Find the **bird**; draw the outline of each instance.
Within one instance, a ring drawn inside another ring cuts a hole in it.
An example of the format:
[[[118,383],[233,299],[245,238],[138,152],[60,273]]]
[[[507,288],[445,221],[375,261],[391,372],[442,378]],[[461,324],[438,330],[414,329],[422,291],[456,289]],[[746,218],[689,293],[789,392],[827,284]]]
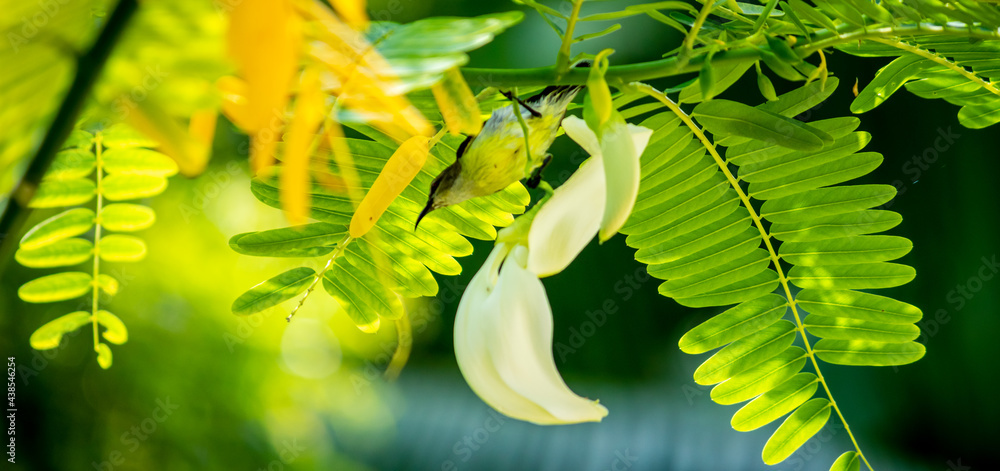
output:
[[[528,178],[527,187],[534,188],[540,182],[541,172],[551,159],[547,151],[553,142],[568,106],[583,87],[582,85],[548,86],[537,94],[523,101],[508,92],[503,93],[512,101],[518,103],[518,109],[528,128],[530,155],[525,150],[524,133],[515,113],[514,103],[495,110],[483,126],[479,134],[468,136],[457,149],[455,162],[443,170],[432,182],[427,203],[417,218],[415,230],[422,218],[434,210],[457,204],[472,198],[490,195],[506,188],[515,182]],[[574,67],[589,67],[589,62],[581,61]]]

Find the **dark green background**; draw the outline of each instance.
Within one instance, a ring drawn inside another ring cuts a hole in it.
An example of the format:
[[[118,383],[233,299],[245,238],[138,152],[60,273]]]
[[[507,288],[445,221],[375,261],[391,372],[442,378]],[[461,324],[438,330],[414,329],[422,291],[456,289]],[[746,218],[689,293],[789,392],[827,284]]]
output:
[[[604,424],[546,428],[507,422],[466,462],[453,445],[483,425],[489,413],[460,379],[450,341],[458,288],[467,283],[492,246],[476,242],[476,254],[462,260],[465,272],[454,280],[439,278],[443,294],[415,311],[430,314],[419,327],[412,357],[398,384],[368,380],[385,365],[379,353],[392,344],[392,329],[371,338],[357,332],[339,315],[330,322],[344,351],[343,367],[333,376],[314,380],[296,376],[281,362],[282,310],[275,310],[239,344],[227,344],[245,325],[228,312],[229,303],[242,291],[289,266],[287,262],[236,256],[225,243],[236,232],[281,226],[281,214],[256,202],[249,193],[241,137],[227,124],[220,126],[211,168],[195,181],[174,177],[167,193],[147,202],[159,212],[157,225],[143,233],[151,252],[146,262],[107,266],[124,282],[120,295],[108,305],[130,327],[130,343],[114,348],[115,365],[104,372],[94,362],[88,332],[67,338],[57,352],[43,356],[28,347],[27,338],[40,324],[75,308],[74,302],[28,306],[15,296],[18,285],[41,274],[9,263],[0,284],[2,352],[23,367],[17,385],[17,469],[94,469],[118,451],[125,461],[113,469],[442,469],[450,459],[462,469],[578,469],[606,469],[616,457],[611,451],[592,461],[586,453],[617,439],[641,453],[635,469],[766,469],[758,455],[773,426],[747,435],[730,430],[728,418],[737,408],[714,405],[690,376],[703,358],[684,355],[675,347],[681,334],[719,310],[690,310],[656,294],[656,279],[629,285],[646,277],[621,235],[599,247],[595,242],[565,272],[544,281],[555,313],[555,343],[571,345],[588,312],[612,305],[618,310],[575,351],[556,361],[573,390],[602,400],[612,412]],[[957,123],[957,108],[944,102],[919,99],[902,92],[865,116],[860,127],[875,136],[866,150],[881,152],[886,162],[863,182],[896,184],[900,194],[886,206],[904,216],[904,222],[890,233],[911,238],[915,249],[901,260],[918,270],[914,282],[882,293],[921,307],[927,356],[915,364],[897,368],[853,368],[828,365],[824,370],[837,400],[876,469],[995,469],[996,379],[998,282],[989,270],[998,254],[997,130],[966,130]],[[476,67],[531,67],[551,64],[559,45],[556,36],[530,11],[527,20],[471,55]],[[655,59],[678,44],[678,35],[646,18],[624,20],[622,30],[574,49],[575,53],[614,47],[613,64]],[[370,4],[373,18],[405,22],[433,15],[469,16],[517,7],[504,2],[400,0]],[[841,78],[841,88],[808,119],[849,115],[853,79],[864,85],[886,61],[831,54],[830,69]],[[571,141],[561,137],[550,151],[557,157],[545,176],[560,182],[584,157]],[[158,402],[168,398],[179,407],[134,447],[122,435],[154,416]],[[833,456],[849,449],[843,433],[834,433],[834,442],[798,469],[827,469]],[[751,73],[723,97],[753,104],[762,102]],[[334,306],[318,292],[301,317],[323,319]],[[939,134],[956,136],[946,149],[933,147]],[[654,83],[667,88],[691,77],[678,77]],[[794,86],[773,78],[780,93]],[[55,212],[37,211],[32,224]],[[625,1],[594,5],[602,11]]]

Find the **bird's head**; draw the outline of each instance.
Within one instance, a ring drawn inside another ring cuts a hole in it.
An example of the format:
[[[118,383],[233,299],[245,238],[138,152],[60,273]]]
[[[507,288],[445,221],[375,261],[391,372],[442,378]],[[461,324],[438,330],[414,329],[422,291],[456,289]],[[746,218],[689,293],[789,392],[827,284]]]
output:
[[[420,220],[433,210],[460,203],[475,196],[472,189],[466,180],[461,174],[461,161],[457,160],[438,175],[433,181],[430,187],[428,202],[417,218],[415,226],[419,225]]]

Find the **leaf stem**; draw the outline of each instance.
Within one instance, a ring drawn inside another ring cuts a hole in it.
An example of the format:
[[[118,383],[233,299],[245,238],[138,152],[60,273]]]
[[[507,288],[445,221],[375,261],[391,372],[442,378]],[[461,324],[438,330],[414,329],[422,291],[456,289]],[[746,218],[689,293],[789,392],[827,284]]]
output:
[[[101,132],[97,132],[94,140],[96,168],[96,185],[95,228],[93,258],[93,267],[92,282],[93,288],[92,313],[91,318],[93,329],[94,350],[98,353],[99,337],[98,320],[97,315],[99,304],[100,287],[99,282],[100,257],[101,225],[101,216],[103,204],[103,190],[102,186],[103,172],[103,163],[102,159],[103,147],[103,137]]]
[[[753,26],[753,33],[756,34],[761,30],[769,16],[777,4],[779,0],[769,0],[765,6],[762,12],[758,18],[755,22]]]
[[[566,73],[569,69],[569,62],[571,51],[571,47],[573,43],[573,35],[576,23],[578,19],[583,0],[573,0],[573,5],[570,17],[567,20],[567,25],[562,38],[562,43],[559,51],[557,55],[556,70],[560,76]]]
[[[703,0],[704,2],[693,24],[691,29],[685,37],[683,44],[683,48],[679,56],[684,60],[688,58],[694,47],[694,43],[701,28],[714,7],[715,1],[717,0]]]
[[[316,286],[335,261],[335,259],[343,253],[347,245],[353,240],[350,235],[346,235],[337,245],[337,247],[324,267],[315,277],[298,303],[291,311],[286,318],[286,322],[291,322],[293,316],[304,304],[306,300],[314,290]]]
[[[831,406],[840,419],[858,454],[871,471],[872,467],[862,452],[859,445],[835,400],[825,379],[820,369],[815,353],[812,349],[792,295],[788,280],[782,269],[779,257],[771,242],[770,237],[763,225],[761,218],[753,208],[748,195],[744,192],[736,178],[729,169],[727,163],[718,152],[714,144],[704,133],[696,123],[680,107],[661,92],[646,84],[634,83],[629,85],[637,90],[658,100],[670,109],[675,115],[679,117],[698,139],[711,155],[740,199],[760,233],[787,299],[796,324],[796,328],[801,335],[807,355],[810,359],[818,379],[830,401]]]
[[[14,247],[16,239],[13,234],[19,233],[21,227],[27,219],[27,205],[63,143],[69,135],[92,87],[97,80],[107,59],[137,7],[137,0],[120,0],[108,20],[105,26],[91,48],[76,59],[76,74],[54,118],[20,182],[12,193],[0,221],[0,272],[4,272],[3,267],[11,257],[7,256]]]
[[[932,52],[909,44],[899,40],[882,38],[872,38],[871,41],[877,42],[888,45],[919,56],[932,61],[949,69],[961,75],[971,81],[978,84],[988,91],[996,95],[1000,95],[1000,89],[989,81],[968,70],[945,57],[940,56]]]
[[[846,43],[885,37],[939,35],[999,40],[1000,30],[959,24],[941,25],[926,23],[857,29],[847,24],[844,30],[832,31],[821,30],[810,43],[793,48],[800,57],[805,59],[818,50]],[[588,75],[587,69],[570,69],[559,75],[555,67],[515,69],[467,68],[460,69],[466,79],[472,83],[485,84],[496,87],[563,85],[585,85]],[[678,56],[657,60],[609,67],[605,76],[610,84],[623,84],[635,81],[644,81],[698,72],[707,56],[707,48],[698,48],[692,56],[683,60]],[[746,46],[720,51],[712,55],[712,64],[719,66],[760,60],[762,48],[752,43]]]

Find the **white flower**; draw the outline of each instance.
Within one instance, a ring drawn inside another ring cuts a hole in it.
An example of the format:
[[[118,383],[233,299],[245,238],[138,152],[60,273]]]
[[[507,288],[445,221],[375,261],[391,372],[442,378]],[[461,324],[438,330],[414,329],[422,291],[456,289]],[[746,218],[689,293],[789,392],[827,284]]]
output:
[[[464,293],[457,312],[454,335],[456,358],[466,380],[476,394],[499,412],[514,418],[544,425],[599,421],[609,413],[599,402],[579,397],[569,389],[557,370],[552,352],[553,330],[552,313],[544,287],[538,278],[561,272],[597,234],[603,242],[618,232],[632,211],[639,185],[639,158],[653,133],[649,129],[628,124],[616,113],[601,128],[599,137],[580,118],[568,117],[562,121],[567,134],[593,156],[538,209],[533,209],[500,233],[493,251]]]
[[[528,237],[528,244],[531,248],[527,267],[539,276],[544,277],[560,272],[577,256],[595,235],[599,234],[601,243],[613,236],[623,225],[632,211],[639,187],[639,159],[652,134],[652,130],[626,123],[622,120],[612,120],[603,126],[600,139],[582,119],[571,116],[563,120],[562,125],[568,135],[592,156],[569,178],[539,210],[532,223]]]
[[[456,358],[466,381],[480,398],[498,411],[510,417],[542,425],[599,421],[608,414],[607,409],[595,401],[583,398],[572,392],[562,379],[556,367],[552,351],[553,331],[552,312],[543,286],[536,274],[527,269],[528,250],[524,245],[500,242],[468,286],[458,307],[454,335]]]

